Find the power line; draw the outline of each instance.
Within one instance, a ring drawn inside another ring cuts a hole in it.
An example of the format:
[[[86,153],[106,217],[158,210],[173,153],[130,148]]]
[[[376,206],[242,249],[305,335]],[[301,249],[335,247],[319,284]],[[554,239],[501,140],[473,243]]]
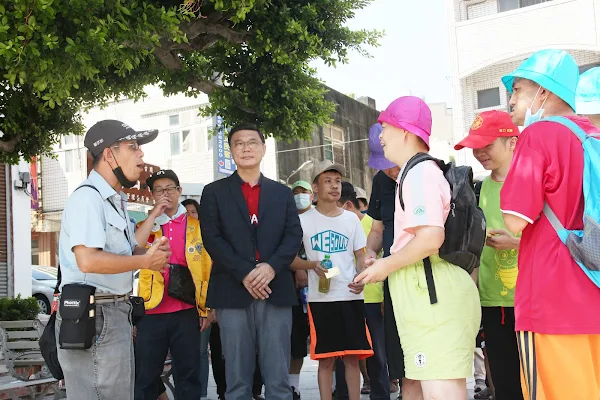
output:
[[[328,144],[312,146],[302,147],[277,151],[276,150],[275,154],[279,153],[295,151],[307,149],[326,147],[332,146],[332,142]],[[346,144],[358,142],[367,141],[370,139],[366,138],[364,139],[360,139],[349,141],[341,142],[337,142],[336,140],[336,144]]]

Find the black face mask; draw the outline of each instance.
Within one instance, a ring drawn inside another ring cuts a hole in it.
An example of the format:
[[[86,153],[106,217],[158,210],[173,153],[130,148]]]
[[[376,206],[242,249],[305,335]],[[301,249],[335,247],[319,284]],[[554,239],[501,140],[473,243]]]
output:
[[[119,182],[123,187],[128,189],[131,188],[136,185],[137,181],[131,181],[127,179],[117,161],[113,151],[110,149],[116,164],[117,164],[117,168],[115,168],[112,170],[114,174],[117,178]]]
[[[136,185],[137,181],[131,181],[127,179],[122,170],[120,166],[116,167],[118,168],[113,169],[113,173],[117,178],[119,182],[123,187],[128,189],[131,188]]]

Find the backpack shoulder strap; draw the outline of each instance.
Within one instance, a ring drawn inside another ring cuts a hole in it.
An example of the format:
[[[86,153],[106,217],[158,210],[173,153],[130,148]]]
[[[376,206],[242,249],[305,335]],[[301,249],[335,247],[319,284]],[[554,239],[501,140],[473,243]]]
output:
[[[56,294],[60,293],[61,280],[62,280],[61,274],[60,263],[57,268],[57,284],[54,290],[54,294]]]
[[[87,184],[83,184],[81,185],[74,190],[76,191],[84,187],[88,187],[93,189],[100,194],[99,190],[94,186],[92,185]]]
[[[577,124],[568,118],[560,116],[550,116],[542,120],[558,123],[570,129],[582,143],[591,137],[596,135],[589,135]],[[548,203],[545,200],[544,205],[543,212],[562,241],[565,242],[568,235],[568,232]]]
[[[549,116],[551,117],[544,118],[543,121],[546,121],[558,123],[570,129],[577,137],[583,143],[589,136],[581,127],[571,120],[565,117],[559,116]]]
[[[62,277],[60,265],[60,263],[57,268],[57,284],[54,290],[54,294],[56,294],[60,293],[60,289]],[[99,190],[94,186],[93,185],[83,184],[76,188],[74,191],[76,191],[84,187],[88,187],[93,189],[100,194]]]
[[[483,183],[483,181],[479,181],[474,183],[474,191],[476,198],[477,204],[479,207],[479,203],[481,191]]]
[[[441,161],[437,159],[426,153],[418,153],[409,160],[404,168],[399,182],[399,186],[398,190],[400,203],[403,210],[404,208],[404,203],[402,193],[403,183],[409,171],[415,166],[420,163],[424,161],[430,160],[435,161],[439,166]]]

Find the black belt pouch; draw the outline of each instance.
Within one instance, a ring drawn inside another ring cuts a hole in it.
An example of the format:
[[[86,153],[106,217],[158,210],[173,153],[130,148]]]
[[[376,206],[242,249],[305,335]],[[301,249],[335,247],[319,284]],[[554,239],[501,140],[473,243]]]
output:
[[[92,346],[96,333],[95,322],[96,316],[95,287],[89,285],[79,284],[69,284],[63,286],[59,306],[59,312],[62,320],[59,333],[59,344],[61,349],[73,349],[84,350],[88,349]]]
[[[185,266],[174,264],[170,264],[170,273],[167,291],[168,295],[187,304],[196,305],[195,292],[195,285],[189,268]]]
[[[145,315],[145,306],[143,298],[138,296],[130,296],[130,301],[132,305],[132,321],[133,325],[136,325]]]

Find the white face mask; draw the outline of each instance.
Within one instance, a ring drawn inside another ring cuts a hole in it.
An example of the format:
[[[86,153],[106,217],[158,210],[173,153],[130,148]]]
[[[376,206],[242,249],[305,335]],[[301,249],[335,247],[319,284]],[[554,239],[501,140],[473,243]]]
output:
[[[535,114],[532,114],[532,107],[531,107],[537,98],[538,95],[541,90],[541,86],[540,86],[533,101],[532,102],[531,106],[527,108],[527,109],[524,121],[524,127],[527,127],[532,124],[541,120],[545,111],[543,107],[547,99],[545,99],[542,105]]]
[[[310,200],[311,194],[301,193],[294,195],[294,197],[295,203],[298,210],[304,210],[310,206],[311,204],[311,198]]]

